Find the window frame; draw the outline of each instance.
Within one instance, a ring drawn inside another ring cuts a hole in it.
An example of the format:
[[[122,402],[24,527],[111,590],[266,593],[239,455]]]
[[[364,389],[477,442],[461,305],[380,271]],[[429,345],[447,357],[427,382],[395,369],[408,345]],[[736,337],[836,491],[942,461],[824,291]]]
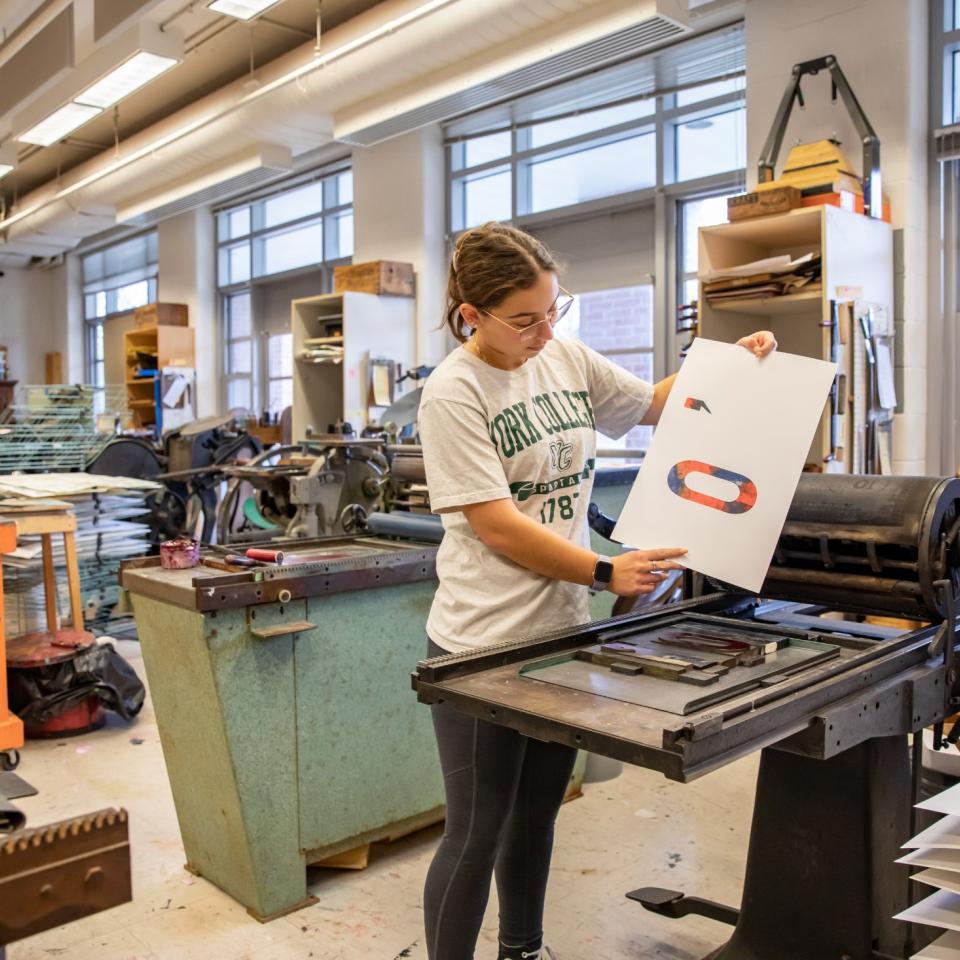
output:
[[[352,185],[348,202],[340,202],[338,183],[343,174],[352,172],[351,158],[345,157],[308,172],[275,184],[270,188],[233,201],[213,210],[215,221],[215,245],[222,370],[221,401],[224,409],[229,409],[229,384],[235,380],[250,378],[251,413],[257,416],[269,408],[269,387],[272,379],[269,374],[268,340],[270,333],[256,315],[258,289],[301,277],[314,276],[319,280],[319,293],[332,293],[334,268],[353,263],[352,248],[348,256],[339,256],[339,229],[328,229],[328,224],[335,224],[346,213],[353,214],[354,202]],[[269,274],[263,272],[265,241],[271,237],[320,222],[322,226],[322,261]],[[250,295],[251,351],[251,370],[249,374],[231,372],[229,345],[245,338],[228,339],[228,305],[231,298],[245,293]],[[298,190],[318,180],[323,184],[321,209],[284,222],[265,225],[265,204],[271,199]],[[226,251],[247,244],[250,269],[248,279],[236,282],[222,282],[222,259]],[[247,233],[221,238],[220,220],[245,208],[249,209],[249,229]],[[337,247],[327,246],[336,241]]]
[[[113,248],[144,238],[149,253],[149,238],[157,233],[155,228],[93,247],[80,253],[80,277],[84,338],[84,374],[87,383],[96,386],[107,386],[101,380],[105,378],[105,323],[116,318],[129,315],[136,307],[117,309],[117,293],[122,289],[137,283],[147,282],[147,298],[144,303],[156,302],[158,297],[159,269],[158,259],[146,259],[142,267],[116,274],[112,274],[90,282],[84,282],[84,265],[88,258],[101,254]],[[88,312],[88,298],[101,295],[105,296],[105,311],[103,315]],[[124,282],[114,282],[119,278],[123,278]]]
[[[464,183],[484,173],[509,169],[511,176],[510,217],[503,219],[518,225],[542,219],[547,215],[559,217],[575,216],[587,210],[589,206],[616,203],[618,198],[627,197],[643,202],[651,198],[659,191],[682,184],[689,191],[711,190],[717,181],[725,182],[745,167],[684,181],[677,179],[678,161],[675,131],[683,123],[746,109],[745,89],[738,90],[680,106],[675,105],[677,90],[647,98],[637,97],[635,101],[651,100],[651,111],[641,117],[535,147],[530,146],[530,132],[535,125],[553,122],[561,114],[487,128],[481,125],[474,132],[445,137],[446,197],[446,221],[448,237],[453,238],[474,224],[467,225]],[[655,136],[656,178],[651,186],[565,206],[536,211],[531,210],[531,171],[536,162],[576,153],[650,133]],[[466,147],[469,140],[507,131],[511,134],[510,154],[466,166]],[[606,109],[618,101],[594,104],[590,112]],[[684,90],[709,85],[711,80],[694,85],[684,86]]]
[[[939,345],[947,359],[943,365],[929,367],[926,400],[926,469],[928,473],[953,472],[960,447],[954,427],[955,420],[944,411],[953,408],[960,387],[956,370],[960,347],[956,335],[960,265],[960,219],[958,215],[956,146],[960,135],[960,102],[957,71],[960,66],[960,12],[954,0],[932,0],[929,9],[929,122],[930,130],[928,162],[929,206],[928,240],[930,255],[928,341]],[[895,316],[895,356],[903,358],[904,321],[902,317]],[[900,359],[896,369],[898,398],[903,396]]]

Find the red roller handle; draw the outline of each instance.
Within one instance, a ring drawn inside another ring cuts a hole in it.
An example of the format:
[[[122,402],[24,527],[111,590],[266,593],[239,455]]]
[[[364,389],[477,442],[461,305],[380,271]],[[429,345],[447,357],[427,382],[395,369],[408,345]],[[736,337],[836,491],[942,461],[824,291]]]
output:
[[[283,564],[284,555],[282,551],[257,548],[249,548],[246,552],[246,556],[250,559],[279,564]]]

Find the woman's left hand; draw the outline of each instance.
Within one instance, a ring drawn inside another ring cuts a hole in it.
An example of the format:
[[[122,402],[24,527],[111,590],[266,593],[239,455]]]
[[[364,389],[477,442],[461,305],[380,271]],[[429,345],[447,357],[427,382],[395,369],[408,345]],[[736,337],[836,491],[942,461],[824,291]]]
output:
[[[759,331],[742,338],[737,341],[737,345],[749,350],[758,358],[762,358],[774,351],[777,347],[777,343],[773,334],[769,331]]]

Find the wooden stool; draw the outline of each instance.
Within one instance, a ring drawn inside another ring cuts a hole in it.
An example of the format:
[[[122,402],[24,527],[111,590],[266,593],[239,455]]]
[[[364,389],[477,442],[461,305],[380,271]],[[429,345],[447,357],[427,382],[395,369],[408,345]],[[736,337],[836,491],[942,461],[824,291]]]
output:
[[[15,524],[17,536],[41,535],[47,631],[30,633],[11,639],[3,660],[10,669],[41,669],[46,665],[70,658],[95,643],[95,637],[84,630],[79,571],[75,542],[76,518],[70,503],[55,500],[25,501],[5,501],[0,506],[0,522],[7,520]],[[89,703],[82,703],[72,712],[45,724],[35,724],[24,732],[28,736],[50,736],[71,730],[78,732],[94,728],[102,723],[103,713],[96,698],[92,696]],[[63,534],[72,623],[69,628],[58,624],[57,585],[54,564],[52,535]]]
[[[15,754],[9,754],[24,745],[23,725],[19,718],[8,711],[7,682],[5,664],[6,660],[3,585],[2,575],[0,575],[0,769],[16,766]],[[0,522],[0,563],[3,555],[16,549],[16,528],[13,522]]]
[[[75,542],[76,518],[69,503],[62,501],[43,500],[38,502],[24,501],[5,501],[0,508],[0,521],[14,521],[17,536],[41,535],[47,629],[52,633],[58,630],[57,587],[54,567],[52,535],[59,532],[63,534],[71,612],[71,624],[74,630],[79,632],[84,630],[79,571]]]

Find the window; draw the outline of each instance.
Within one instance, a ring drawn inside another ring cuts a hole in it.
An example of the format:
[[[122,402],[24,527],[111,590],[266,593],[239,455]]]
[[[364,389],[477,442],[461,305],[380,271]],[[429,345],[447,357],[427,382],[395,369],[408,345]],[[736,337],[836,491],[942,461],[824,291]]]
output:
[[[506,167],[458,178],[453,185],[452,203],[455,209],[454,220],[463,230],[489,220],[510,220],[512,212],[512,202],[511,198],[512,180],[510,168]]]
[[[601,132],[608,128],[645,118],[650,122],[653,118],[653,103],[649,100],[642,100],[635,103],[615,106],[537,124],[530,130],[530,147],[537,148],[590,133]]]
[[[218,272],[223,330],[224,402],[227,409],[242,408],[257,414],[265,411],[278,416],[293,400],[293,347],[289,324],[289,299],[306,294],[301,289],[289,297],[285,294],[289,285],[305,287],[313,294],[331,291],[334,266],[351,263],[353,251],[353,171],[341,166],[319,170],[295,183],[245,200],[217,212]]]
[[[697,277],[699,256],[698,228],[727,222],[727,201],[730,194],[724,194],[682,201],[680,205],[679,226],[678,263],[680,282],[679,302],[685,304],[691,303],[698,298],[698,284]]]
[[[745,107],[734,110],[680,122],[675,125],[676,163],[676,176],[678,181],[694,180],[720,173],[737,170],[745,167],[746,123]]]
[[[653,285],[646,284],[575,294],[574,306],[554,330],[558,338],[576,338],[649,383],[654,381],[654,336]],[[645,450],[649,445],[652,435],[652,427],[637,426],[620,438],[615,439],[599,434],[597,447],[608,450]]]
[[[102,321],[87,325],[87,349],[88,367],[90,371],[88,378],[90,384],[99,387],[105,387],[105,366],[104,331]]]
[[[292,333],[274,334],[268,337],[268,409],[273,413],[280,413],[287,406],[292,405],[293,393],[293,350]]]
[[[461,156],[461,164],[468,167],[472,167],[509,156],[512,142],[510,130],[494,133],[488,136],[467,141]]]
[[[84,318],[87,329],[85,352],[86,380],[92,384],[105,387],[104,320],[116,314],[127,313],[140,306],[156,301],[158,276],[157,233],[153,231],[81,256],[81,271],[84,299]]]
[[[710,83],[679,91],[676,95],[676,107],[683,107],[735,93],[743,89],[743,81],[739,77],[726,80]]]
[[[251,296],[249,291],[244,291],[224,298],[224,329],[226,384],[226,409],[242,408],[253,411],[253,334],[250,311]]]
[[[489,220],[510,220],[520,224],[533,215],[627,194],[640,194],[673,185],[738,174],[746,165],[745,87],[742,76],[707,82],[669,94],[639,93],[632,99],[622,96],[623,84],[631,82],[611,69],[609,101],[596,91],[582,104],[576,83],[570,85],[564,101],[561,87],[551,108],[539,106],[539,94],[510,103],[508,120],[494,120],[485,114],[475,121],[463,120],[447,125],[450,203],[449,231],[454,234]]]
[[[570,206],[594,199],[654,186],[656,179],[655,135],[650,133],[535,162],[530,164],[530,212],[538,212],[552,208]]]
[[[248,283],[252,280],[340,261],[348,261],[353,252],[352,171],[342,170],[327,175],[317,174],[310,180],[217,213],[219,287],[224,288]]]

